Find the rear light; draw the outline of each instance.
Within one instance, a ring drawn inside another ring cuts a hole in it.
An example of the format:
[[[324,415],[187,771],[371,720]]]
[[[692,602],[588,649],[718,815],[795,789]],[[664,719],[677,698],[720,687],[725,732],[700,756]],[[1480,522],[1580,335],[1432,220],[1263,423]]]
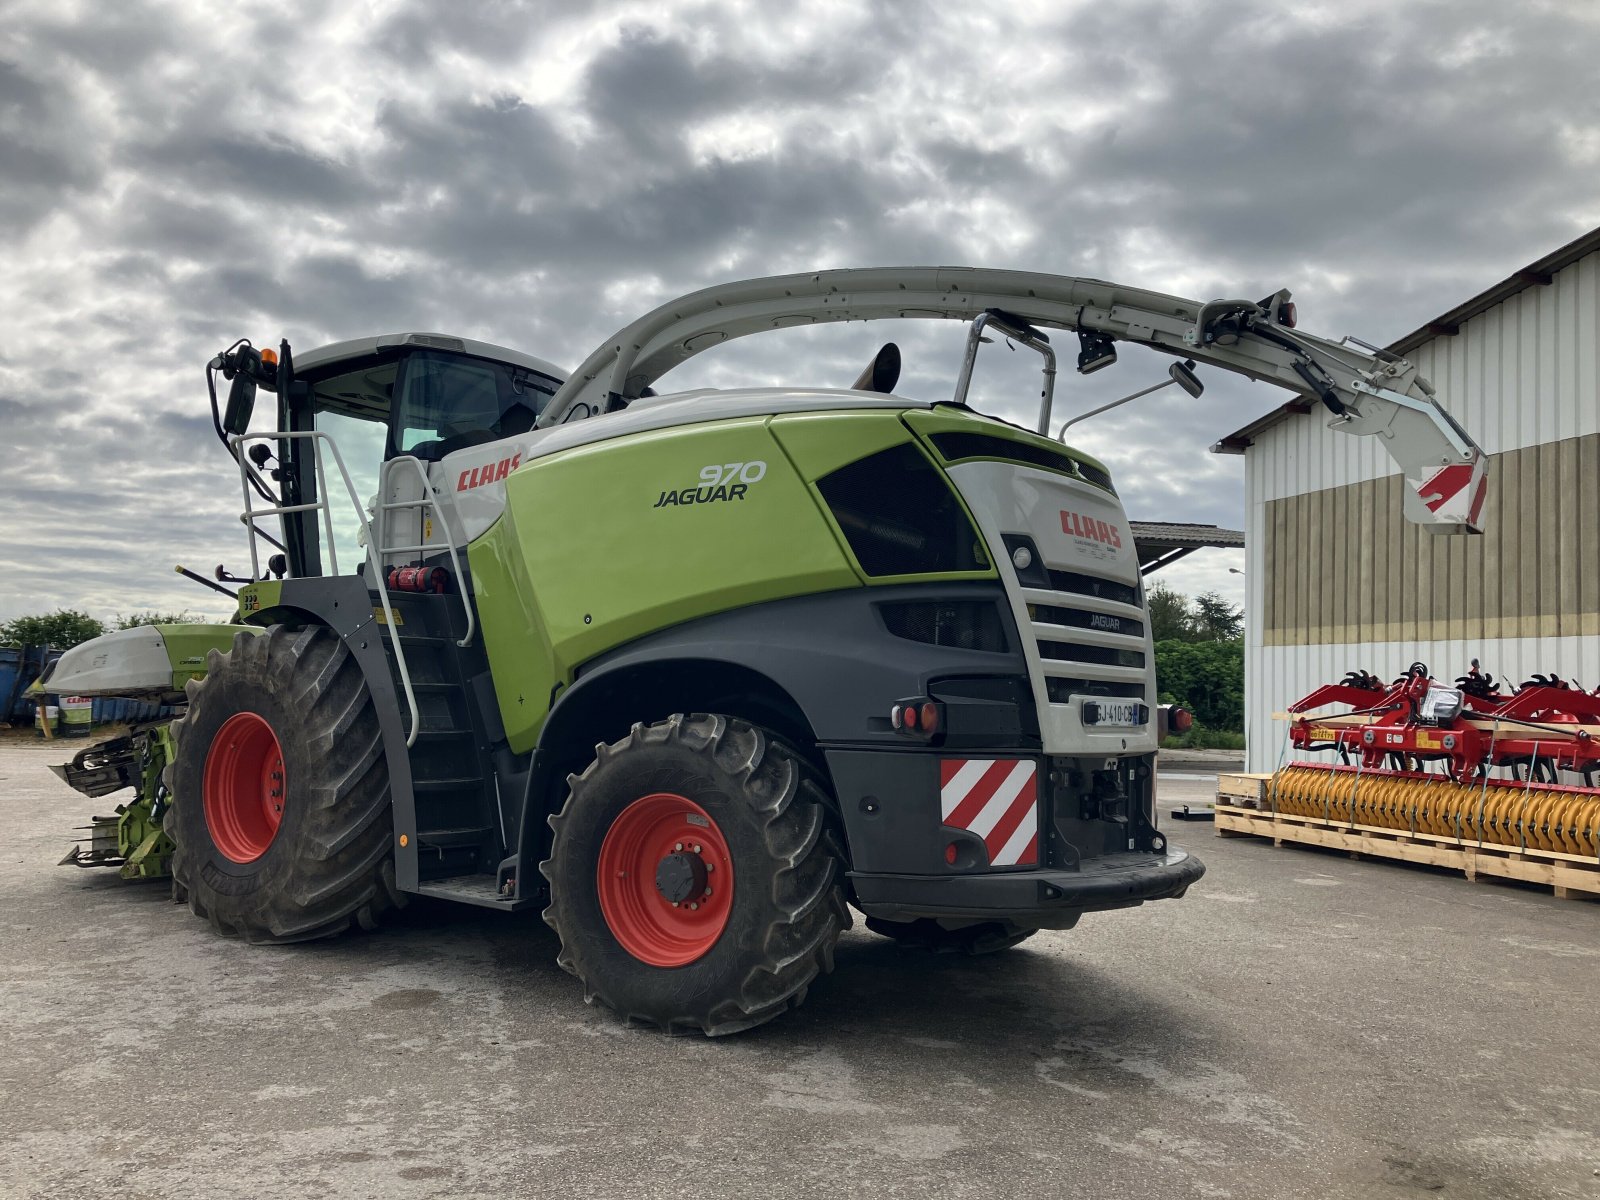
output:
[[[1193,726],[1193,714],[1181,705],[1162,705],[1160,725],[1162,736],[1180,735],[1189,731]]]
[[[945,861],[950,865],[955,865],[958,858],[959,848],[956,842],[949,842],[946,847],[944,853]]]
[[[920,697],[895,702],[891,707],[890,714],[891,727],[904,735],[930,740],[944,731],[944,706],[941,702]]]
[[[1296,327],[1297,321],[1297,308],[1295,302],[1287,301],[1278,306],[1277,319],[1280,324],[1290,328]]]

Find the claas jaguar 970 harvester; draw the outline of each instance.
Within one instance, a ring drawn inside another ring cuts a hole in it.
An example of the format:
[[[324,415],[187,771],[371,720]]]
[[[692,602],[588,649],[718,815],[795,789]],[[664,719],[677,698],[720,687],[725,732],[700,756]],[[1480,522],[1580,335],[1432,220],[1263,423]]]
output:
[[[875,933],[936,949],[995,950],[1099,912],[1183,895],[1204,868],[1156,828],[1154,655],[1138,559],[1116,486],[1105,465],[1051,437],[1057,330],[1075,335],[1079,372],[1107,366],[1126,343],[1162,351],[1191,392],[1198,363],[1278,385],[1325,405],[1335,430],[1378,439],[1408,479],[1407,515],[1437,531],[1471,529],[1482,501],[1485,460],[1407,361],[1301,333],[1287,291],[1258,301],[1201,302],[1090,280],[999,270],[912,268],[824,271],[715,286],[664,305],[613,335],[571,374],[524,354],[434,333],[377,337],[300,353],[236,343],[210,365],[231,383],[216,426],[240,467],[251,553],[234,624],[210,631],[220,644],[188,675],[143,632],[151,686],[187,686],[159,801],[176,890],[221,933],[285,943],[373,925],[416,893],[504,911],[540,908],[589,1000],[668,1030],[728,1034],[799,1004],[857,909]],[[799,324],[915,317],[969,321],[965,357],[951,391],[915,400],[894,394],[898,354],[887,346],[851,388],[793,387],[655,394],[658,377],[693,354],[738,336]],[[1033,429],[977,412],[966,401],[980,345],[998,335],[1041,356],[1044,380]],[[120,664],[127,694],[127,662],[91,643],[60,662],[53,687],[85,695]],[[257,388],[277,400],[271,428],[251,431]],[[351,474],[376,480],[370,503]]]

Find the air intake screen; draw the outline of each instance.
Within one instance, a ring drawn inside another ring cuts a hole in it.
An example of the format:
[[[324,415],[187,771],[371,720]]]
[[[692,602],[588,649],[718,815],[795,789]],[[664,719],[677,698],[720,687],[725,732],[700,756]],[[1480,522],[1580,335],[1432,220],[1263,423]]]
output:
[[[993,603],[978,601],[884,603],[880,608],[886,627],[895,636],[922,643],[988,652],[1005,652],[1010,648],[998,610]]]
[[[817,485],[863,570],[871,577],[985,570],[990,566],[978,535],[942,475],[915,446],[907,442],[843,467],[820,480]]]

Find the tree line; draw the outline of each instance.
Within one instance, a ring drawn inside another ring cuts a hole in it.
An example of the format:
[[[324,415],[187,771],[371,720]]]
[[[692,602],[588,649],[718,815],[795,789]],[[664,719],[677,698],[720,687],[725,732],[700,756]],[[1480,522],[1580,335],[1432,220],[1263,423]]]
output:
[[[1179,703],[1191,711],[1203,732],[1242,733],[1244,722],[1244,675],[1243,610],[1213,591],[1192,598],[1158,582],[1147,589],[1146,597],[1155,649],[1157,681],[1162,703]]]
[[[56,649],[67,649],[111,631],[158,624],[183,624],[203,621],[208,618],[185,611],[173,612],[151,611],[126,615],[114,615],[108,623],[83,611],[72,609],[59,609],[52,613],[22,616],[0,623],[0,645],[15,646],[46,646]]]

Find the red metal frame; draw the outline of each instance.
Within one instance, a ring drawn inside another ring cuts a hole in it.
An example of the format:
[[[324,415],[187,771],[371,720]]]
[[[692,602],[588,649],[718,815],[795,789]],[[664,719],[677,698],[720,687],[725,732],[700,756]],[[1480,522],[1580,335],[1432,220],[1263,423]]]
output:
[[[1475,779],[1496,768],[1512,768],[1539,762],[1555,768],[1588,773],[1600,768],[1600,741],[1583,725],[1600,723],[1600,694],[1585,692],[1554,677],[1536,677],[1508,696],[1464,694],[1462,714],[1448,720],[1427,722],[1420,717],[1422,701],[1430,687],[1438,686],[1421,663],[1381,692],[1362,685],[1371,676],[1349,676],[1344,683],[1321,686],[1289,708],[1293,716],[1290,732],[1291,745],[1301,750],[1338,748],[1359,756],[1363,769],[1379,769],[1391,754],[1419,761],[1448,761],[1450,776],[1464,783]],[[1351,706],[1350,714],[1370,717],[1364,724],[1328,725],[1326,717],[1306,716],[1307,711],[1337,702]]]

